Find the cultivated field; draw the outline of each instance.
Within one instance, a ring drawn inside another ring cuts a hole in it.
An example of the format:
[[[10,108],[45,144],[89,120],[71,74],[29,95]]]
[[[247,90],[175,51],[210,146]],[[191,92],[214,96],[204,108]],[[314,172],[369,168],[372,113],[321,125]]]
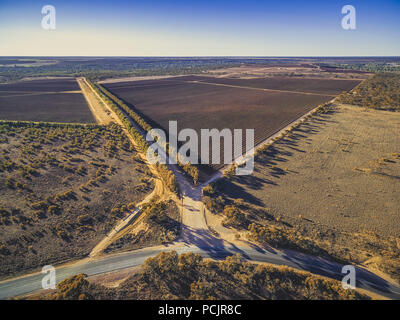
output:
[[[87,103],[76,80],[71,78],[62,78],[64,79],[41,80],[23,81],[6,84],[0,84],[0,119],[5,120],[34,121],[80,123],[94,123],[95,119],[90,111]]]
[[[331,79],[333,78],[338,79],[365,79],[371,74],[365,71],[351,70],[329,67],[319,66],[311,61],[304,61],[304,63],[293,63],[281,61],[281,63],[260,64],[262,65],[254,64],[242,65],[240,66],[210,70],[207,73],[211,75],[219,77],[238,78],[255,78],[277,76],[281,76],[297,78],[301,77]]]
[[[125,215],[153,189],[153,182],[146,166],[137,158],[137,154],[120,127],[114,124],[106,126],[88,125],[45,124],[0,122],[0,278],[24,272],[47,265],[80,258],[89,254],[92,249],[110,230]]]
[[[278,77],[266,79],[227,79],[193,76],[165,79],[111,83],[103,84],[106,88],[126,102],[131,107],[139,112],[156,128],[162,128],[168,131],[168,121],[173,120],[178,120],[178,129],[191,128],[200,133],[200,129],[209,129],[216,128],[220,130],[224,128],[235,129],[255,129],[255,144],[259,143],[289,123],[320,104],[330,100],[344,90],[351,90],[360,81],[350,80],[336,80],[294,79]],[[222,167],[217,164],[214,168]]]
[[[185,81],[195,81],[232,86],[273,90],[281,91],[283,92],[287,91],[303,93],[310,93],[335,96],[344,91],[348,91],[350,90],[360,83],[360,80],[327,79],[297,78],[274,76],[276,77],[256,78],[243,79],[227,78],[204,77],[196,76],[187,76],[189,77],[176,78],[177,80],[181,79]]]
[[[252,176],[234,177],[221,181],[217,191],[209,190],[212,200],[205,198],[208,207],[215,212],[223,212],[226,225],[244,230],[249,229],[251,239],[275,246],[287,247],[314,253],[320,255],[327,255],[342,260],[372,265],[391,274],[395,278],[400,279],[399,267],[400,255],[400,199],[399,195],[400,181],[400,136],[400,114],[391,112],[370,110],[349,106],[341,106],[336,110],[315,116],[257,155],[255,170]],[[221,194],[224,200],[214,198]]]

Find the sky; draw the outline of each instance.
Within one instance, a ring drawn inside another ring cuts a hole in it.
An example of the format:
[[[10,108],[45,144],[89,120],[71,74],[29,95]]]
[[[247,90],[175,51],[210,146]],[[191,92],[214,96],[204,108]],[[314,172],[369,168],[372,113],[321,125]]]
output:
[[[65,1],[52,0],[40,1],[0,0],[0,56],[400,56],[400,0],[388,0],[372,1],[368,0],[272,1],[203,0],[199,1],[184,0],[98,1],[75,0]],[[43,5],[53,5],[56,10],[56,30],[46,30],[42,28],[42,9]],[[344,5],[353,5],[356,10],[356,30],[343,30],[341,22],[344,15],[341,11]]]

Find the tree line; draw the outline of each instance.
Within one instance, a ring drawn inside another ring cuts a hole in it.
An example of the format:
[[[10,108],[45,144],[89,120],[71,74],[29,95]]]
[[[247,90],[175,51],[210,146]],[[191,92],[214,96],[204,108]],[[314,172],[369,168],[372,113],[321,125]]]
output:
[[[149,146],[148,144],[141,134],[132,124],[130,120],[116,103],[109,98],[103,91],[104,88],[98,85],[93,83],[89,80],[87,80],[92,89],[97,92],[106,104],[115,112],[118,117],[123,123],[127,129],[129,133],[137,143],[140,149],[145,154]],[[174,193],[178,194],[178,185],[176,181],[175,177],[172,171],[164,164],[158,164],[155,166],[161,178],[169,189]],[[130,116],[131,116],[131,113],[126,113]]]
[[[151,125],[147,122],[136,112],[123,101],[119,98],[110,92],[101,85],[97,84],[97,87],[101,90],[103,94],[109,98],[114,103],[118,106],[132,118],[132,120],[136,122],[146,133],[153,129]],[[193,183],[196,184],[198,183],[199,175],[199,169],[194,165],[189,162],[185,164],[181,162],[178,157],[177,162],[178,166],[188,175],[191,177]],[[166,146],[160,146],[163,147],[165,152],[170,154],[174,151],[170,145]]]

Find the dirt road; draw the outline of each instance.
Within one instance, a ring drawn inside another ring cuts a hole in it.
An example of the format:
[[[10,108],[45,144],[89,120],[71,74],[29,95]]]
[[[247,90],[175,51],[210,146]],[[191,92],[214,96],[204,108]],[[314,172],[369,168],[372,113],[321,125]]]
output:
[[[90,109],[98,124],[102,124],[106,125],[112,122],[115,122],[116,120],[107,109],[103,101],[96,96],[94,91],[90,88],[85,78],[80,77],[76,79],[88,104]]]
[[[164,194],[164,189],[161,180],[157,179],[155,181],[155,186],[152,192],[145,197],[141,202],[137,204],[135,209],[131,211],[137,211],[133,214],[129,214],[129,216],[119,221],[115,227],[110,231],[108,235],[104,238],[94,247],[89,256],[92,258],[102,254],[105,249],[112,243],[121,236],[122,231],[128,227],[132,222],[138,222],[141,215],[141,209],[143,205],[151,201],[154,197],[158,196],[160,197]]]

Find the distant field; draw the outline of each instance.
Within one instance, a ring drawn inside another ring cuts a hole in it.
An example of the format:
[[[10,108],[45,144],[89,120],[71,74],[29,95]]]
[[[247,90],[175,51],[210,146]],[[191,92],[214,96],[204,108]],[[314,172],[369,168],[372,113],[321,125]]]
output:
[[[222,128],[237,129],[255,129],[255,144],[259,143],[289,123],[320,104],[330,100],[344,90],[351,90],[359,81],[336,80],[294,79],[277,77],[268,79],[219,79],[211,77],[188,76],[166,79],[112,83],[103,84],[106,88],[122,99],[129,105],[144,115],[155,127],[167,129],[169,120],[178,120],[178,129],[191,128],[198,132],[202,129]],[[297,92],[264,91],[259,88],[276,90],[278,89]],[[226,86],[221,84],[240,86],[244,88]],[[217,164],[214,168],[220,168]]]
[[[182,79],[188,81],[192,80],[197,81],[236,86],[240,86],[265,89],[311,93],[336,96],[342,92],[350,90],[360,83],[360,80],[313,79],[309,78],[279,77],[273,77],[249,79],[238,79],[224,78],[206,77],[194,76],[192,77],[183,77]]]
[[[57,79],[55,80],[41,80],[23,81],[15,83],[5,84],[0,84],[0,119],[5,120],[35,121],[79,123],[94,123],[95,120],[75,79]]]
[[[30,62],[34,62],[38,60],[24,59],[0,59],[0,65],[8,65],[12,64],[13,65],[20,64],[24,64]]]
[[[73,91],[80,90],[79,86],[75,79],[69,79],[66,78],[62,79],[37,80],[26,81],[22,81],[13,83],[5,84],[0,84],[0,92],[7,92],[9,93],[17,91],[18,92],[52,92]]]

